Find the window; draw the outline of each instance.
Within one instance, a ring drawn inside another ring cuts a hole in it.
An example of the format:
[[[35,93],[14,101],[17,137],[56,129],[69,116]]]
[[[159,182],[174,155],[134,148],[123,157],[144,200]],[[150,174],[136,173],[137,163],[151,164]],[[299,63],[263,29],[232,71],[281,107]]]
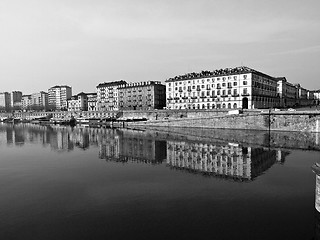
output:
[[[244,88],[243,90],[243,94],[247,94],[247,88]]]
[[[247,85],[247,81],[243,81],[243,85]]]

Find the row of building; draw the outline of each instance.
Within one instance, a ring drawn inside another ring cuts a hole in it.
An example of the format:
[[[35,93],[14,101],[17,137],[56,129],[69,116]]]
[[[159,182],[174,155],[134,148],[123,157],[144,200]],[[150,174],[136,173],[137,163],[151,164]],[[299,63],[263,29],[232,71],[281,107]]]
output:
[[[286,77],[273,77],[263,73],[247,67],[238,67],[234,68],[229,68],[211,71],[203,71],[199,73],[191,73],[170,78],[166,80],[166,84],[167,108],[172,109],[190,109],[241,108],[245,109],[266,108],[283,107],[306,106],[318,103],[320,91],[311,91],[304,88],[299,84],[293,84],[287,81]]]
[[[50,87],[47,92],[41,92],[23,96],[22,92],[18,91],[0,93],[0,110],[4,111],[20,109],[25,110],[57,110],[80,111],[108,111],[131,110],[174,109],[235,109],[240,108],[247,109],[304,106],[318,104],[320,97],[320,90],[315,91],[311,91],[304,88],[299,84],[292,84],[284,77],[273,77],[266,74],[247,67],[236,67],[196,73],[195,72],[173,77],[166,80],[164,85],[159,81],[153,81],[129,83],[124,80],[100,83],[96,87],[96,92],[92,93],[86,93],[82,92],[72,96],[72,88],[66,85]]]

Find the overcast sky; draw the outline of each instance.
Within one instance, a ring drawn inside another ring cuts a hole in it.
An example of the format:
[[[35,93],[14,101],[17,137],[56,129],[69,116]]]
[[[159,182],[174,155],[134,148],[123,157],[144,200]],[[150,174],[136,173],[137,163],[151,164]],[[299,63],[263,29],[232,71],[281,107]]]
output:
[[[72,86],[74,94],[84,91],[93,92],[98,83],[123,79],[130,82],[154,80],[165,81],[167,78],[193,71],[210,70],[244,65],[273,76],[285,76],[291,83],[299,83],[308,90],[320,89],[320,0],[192,0],[113,0],[0,0],[0,92],[4,91],[21,90],[25,95],[42,90],[47,91],[51,86],[66,84]]]

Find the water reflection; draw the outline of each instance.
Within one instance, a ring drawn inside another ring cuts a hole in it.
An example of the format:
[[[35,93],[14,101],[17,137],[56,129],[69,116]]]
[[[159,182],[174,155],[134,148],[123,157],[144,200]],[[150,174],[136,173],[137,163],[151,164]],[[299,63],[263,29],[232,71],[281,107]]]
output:
[[[167,164],[173,168],[185,170],[197,173],[201,173],[230,178],[241,181],[246,180],[251,180],[260,175],[276,163],[284,163],[285,157],[289,153],[279,150],[272,150],[265,148],[261,148],[243,147],[238,144],[234,144],[230,143],[226,144],[217,144],[198,142],[176,141],[167,141],[167,151],[168,153]]]
[[[182,139],[177,136],[163,134],[158,132],[146,131],[123,130],[100,128],[76,128],[56,126],[45,126],[25,124],[15,125],[8,125],[2,124],[0,127],[0,143],[6,142],[7,145],[22,146],[27,143],[40,144],[45,147],[49,146],[54,151],[62,153],[79,149],[86,150],[92,147],[98,149],[97,154],[100,159],[123,163],[134,162],[152,164],[160,164],[164,163],[171,169],[210,176],[221,177],[238,181],[249,181],[254,179],[265,172],[275,164],[283,164],[289,152],[275,148],[271,149],[266,147],[253,147],[247,144],[232,143],[224,141],[218,141],[216,136],[214,140],[202,139],[197,138],[196,140]]]

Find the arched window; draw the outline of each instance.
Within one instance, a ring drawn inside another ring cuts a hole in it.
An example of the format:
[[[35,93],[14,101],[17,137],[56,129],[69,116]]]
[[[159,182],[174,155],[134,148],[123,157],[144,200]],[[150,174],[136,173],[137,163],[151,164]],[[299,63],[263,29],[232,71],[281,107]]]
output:
[[[231,103],[228,103],[228,109],[231,109]]]
[[[234,110],[235,109],[237,108],[237,104],[235,102],[233,105]]]
[[[226,104],[224,102],[222,105],[222,108],[226,108]]]

